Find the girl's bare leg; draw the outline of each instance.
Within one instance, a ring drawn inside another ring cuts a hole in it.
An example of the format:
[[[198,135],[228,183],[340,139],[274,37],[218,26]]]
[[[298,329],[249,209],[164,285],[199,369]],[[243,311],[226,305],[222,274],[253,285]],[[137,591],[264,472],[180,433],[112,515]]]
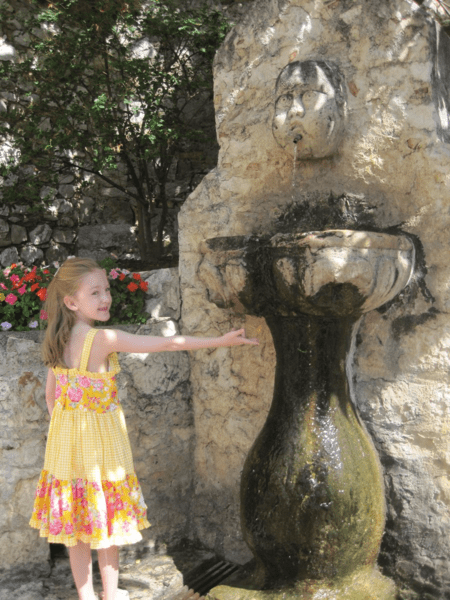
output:
[[[119,548],[115,545],[105,549],[98,549],[98,558],[103,587],[104,592],[102,596],[103,600],[115,600],[118,585],[119,567]]]
[[[69,554],[71,569],[80,600],[95,600],[93,585],[92,568],[92,563],[90,545],[79,541],[77,545],[73,547],[69,547]]]

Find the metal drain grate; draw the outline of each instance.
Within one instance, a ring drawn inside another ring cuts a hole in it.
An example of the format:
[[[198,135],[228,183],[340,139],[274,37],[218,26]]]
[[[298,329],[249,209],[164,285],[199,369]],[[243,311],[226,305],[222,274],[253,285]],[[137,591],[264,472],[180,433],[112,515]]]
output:
[[[184,576],[184,582],[185,586],[202,596],[206,594],[214,587],[220,584],[227,578],[239,570],[240,566],[233,563],[227,562],[216,558],[212,558],[195,568]]]

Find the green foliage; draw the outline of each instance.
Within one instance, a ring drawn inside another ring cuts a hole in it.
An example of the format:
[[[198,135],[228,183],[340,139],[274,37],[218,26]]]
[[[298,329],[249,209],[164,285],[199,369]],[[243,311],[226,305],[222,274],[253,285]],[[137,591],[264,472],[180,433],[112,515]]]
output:
[[[18,61],[0,61],[0,79],[9,83],[11,95],[6,111],[0,114],[0,137],[10,141],[12,148],[11,157],[0,166],[0,174],[7,184],[3,192],[3,201],[33,205],[43,208],[46,202],[40,198],[41,187],[55,185],[60,175],[70,173],[80,178],[83,171],[95,174],[120,190],[132,201],[139,224],[139,245],[144,258],[162,246],[164,223],[159,226],[159,239],[155,240],[149,222],[160,208],[164,217],[167,211],[165,188],[169,171],[176,157],[190,148],[190,144],[207,141],[203,120],[205,106],[212,98],[212,61],[216,50],[230,27],[220,12],[211,9],[204,4],[197,8],[172,0],[147,0],[143,11],[140,2],[124,2],[120,0],[68,0],[54,1],[44,8],[38,0],[31,0],[32,13],[24,27],[31,41],[27,54]],[[126,163],[131,181],[129,186],[117,183],[111,174],[117,167],[119,158]],[[8,21],[14,17],[2,6],[0,10],[0,27],[8,31]]]

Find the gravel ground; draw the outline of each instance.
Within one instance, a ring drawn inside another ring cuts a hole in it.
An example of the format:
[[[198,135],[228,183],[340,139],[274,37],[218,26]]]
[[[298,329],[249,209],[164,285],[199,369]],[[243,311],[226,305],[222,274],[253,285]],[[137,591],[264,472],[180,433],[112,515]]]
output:
[[[120,559],[119,589],[123,590],[117,600],[181,600],[193,597],[185,585],[182,577],[204,562],[214,557],[213,553],[195,547],[188,543],[184,543],[170,550],[164,547],[157,548],[144,544],[120,548]],[[56,556],[49,565],[39,569],[0,574],[0,600],[79,600],[72,578],[68,556],[65,551]],[[100,574],[94,551],[94,584],[95,590],[99,595],[102,589]]]

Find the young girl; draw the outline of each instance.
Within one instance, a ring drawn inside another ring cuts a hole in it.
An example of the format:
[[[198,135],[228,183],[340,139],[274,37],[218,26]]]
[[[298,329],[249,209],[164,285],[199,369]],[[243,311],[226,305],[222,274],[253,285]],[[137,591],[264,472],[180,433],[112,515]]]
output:
[[[115,600],[118,580],[119,545],[134,543],[143,538],[139,531],[150,526],[146,516],[146,507],[134,468],[124,417],[117,394],[116,376],[120,369],[116,352],[142,353],[257,344],[257,340],[247,339],[243,330],[233,331],[216,338],[199,338],[183,336],[159,337],[129,334],[118,330],[92,328],[95,321],[108,322],[111,296],[106,272],[92,259],[71,258],[65,261],[48,287],[45,309],[48,314],[48,323],[42,350],[44,364],[49,367],[46,388],[46,401],[51,418],[44,467],[37,487],[33,513],[30,524],[51,542],[64,544],[69,547],[70,564],[80,600],[94,600],[91,549],[97,549],[103,587],[103,600]]]

